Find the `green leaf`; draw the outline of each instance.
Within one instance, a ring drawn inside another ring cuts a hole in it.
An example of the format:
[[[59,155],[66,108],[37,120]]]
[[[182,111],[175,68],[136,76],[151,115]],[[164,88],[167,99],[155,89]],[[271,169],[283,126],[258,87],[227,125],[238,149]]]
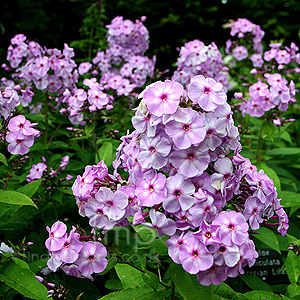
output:
[[[276,128],[273,123],[274,122],[269,121],[267,121],[262,122],[262,129],[263,133],[267,135],[267,136],[270,140],[274,140],[273,139],[275,132]]]
[[[236,292],[229,286],[223,282],[219,285],[215,286],[213,286],[213,299],[216,300],[248,300],[248,298],[241,294]]]
[[[292,144],[292,140],[290,134],[286,131],[284,131],[280,136],[282,139],[290,143],[291,144]]]
[[[300,154],[300,148],[292,147],[288,147],[290,148],[280,148],[272,149],[267,151],[267,154],[271,156],[282,155],[295,155]]]
[[[184,300],[198,300],[200,294],[202,299],[208,300],[213,299],[213,292],[211,287],[206,287],[201,285],[197,279],[196,275],[191,275],[183,269],[181,265],[172,263],[169,269],[171,277],[177,289],[182,296]]]
[[[18,189],[17,188],[17,192],[19,192],[28,196],[28,197],[32,197],[35,193],[39,187],[42,181],[42,179],[40,179],[29,183],[24,186],[23,186]]]
[[[289,279],[291,283],[298,283],[299,278],[300,274],[300,268],[298,258],[294,252],[289,250],[286,261],[284,265],[285,268]]]
[[[153,291],[153,289],[147,286],[143,286],[145,287],[133,288],[129,288],[122,290],[119,292],[114,292],[107,295],[103,297],[99,298],[99,300],[134,300],[158,300],[160,299],[157,294]]]
[[[0,276],[0,280],[5,283],[9,286],[25,296],[31,299],[42,300],[47,300],[47,288],[35,278],[35,274],[28,269],[20,267],[19,265],[13,262],[9,262],[2,266]]]
[[[250,274],[244,274],[241,278],[248,286],[254,290],[255,289],[262,290],[270,292],[272,292],[272,290],[270,286],[265,282],[258,277],[254,275]]]
[[[156,229],[153,229],[148,227],[144,225],[139,225],[135,226],[132,226],[137,233],[139,237],[141,237],[141,241],[140,239],[136,242],[139,244],[144,245],[148,245],[155,241],[157,234]]]
[[[95,127],[95,126],[92,122],[92,124],[89,123],[85,125],[85,132],[87,137],[91,136],[90,135],[93,131]]]
[[[260,232],[259,233],[252,236],[257,239],[266,245],[270,248],[275,250],[279,253],[281,254],[279,246],[279,243],[275,234],[272,230],[265,227],[260,227],[260,229],[256,231]]]
[[[159,284],[159,279],[157,275],[152,272],[151,272],[147,270],[145,274],[142,274],[142,277],[145,283],[151,287],[155,290],[157,290],[157,288]]]
[[[283,299],[279,296],[273,293],[264,291],[260,291],[254,290],[256,291],[251,291],[244,294],[248,299],[253,300],[281,300]]]
[[[300,286],[298,284],[294,283],[290,284],[287,288],[287,292],[288,291],[290,297],[294,298],[296,296],[300,295]]]
[[[4,165],[8,166],[6,157],[1,153],[0,154],[0,163],[1,161]]]
[[[99,152],[100,160],[103,160],[108,167],[112,164],[113,159],[112,154],[113,156],[113,146],[111,142],[106,142],[100,147]],[[100,162],[99,161],[97,155],[96,156],[96,163]]]
[[[274,170],[268,166],[264,163],[260,163],[258,166],[258,168],[263,170],[265,174],[269,176],[273,181],[274,185],[277,189],[278,193],[282,192],[281,191],[281,184],[279,178]]]
[[[121,264],[119,263],[114,266],[118,276],[122,283],[124,289],[127,288],[134,288],[141,287],[145,285],[146,285],[142,277],[142,272],[138,270],[127,264]]]
[[[287,207],[300,206],[300,194],[298,193],[287,191],[282,191],[279,193],[279,197],[282,198],[282,199],[280,203],[285,207]]]
[[[29,197],[24,194],[18,192],[12,191],[0,191],[0,202],[12,205],[23,205],[34,206],[36,209],[37,207],[34,203]]]

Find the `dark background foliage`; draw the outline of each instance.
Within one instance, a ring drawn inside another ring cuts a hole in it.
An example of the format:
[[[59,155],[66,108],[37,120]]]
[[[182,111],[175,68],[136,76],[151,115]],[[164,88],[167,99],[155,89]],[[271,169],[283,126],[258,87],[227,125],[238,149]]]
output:
[[[255,24],[259,24],[266,33],[266,41],[284,37],[286,43],[293,41],[297,43],[298,39],[300,4],[298,0],[238,0],[185,0],[160,1],[154,0],[120,0],[98,1],[72,0],[16,0],[14,1],[1,1],[0,7],[1,15],[1,43],[0,47],[1,61],[4,60],[10,39],[16,34],[23,33],[30,39],[50,48],[56,47],[62,49],[64,43],[71,43],[71,41],[83,39],[88,33],[80,29],[83,24],[83,19],[89,17],[90,21],[97,22],[95,17],[96,11],[102,7],[103,19],[99,23],[109,24],[112,18],[119,15],[132,20],[138,19],[143,15],[148,16],[145,25],[150,33],[150,45],[149,54],[157,54],[159,69],[168,68],[177,60],[178,52],[175,48],[180,48],[184,43],[194,39],[199,39],[208,44],[214,41],[220,48],[229,37],[229,30],[222,29],[222,25],[230,19],[241,17],[247,18]],[[77,50],[76,56],[81,55],[83,59],[88,55]],[[97,3],[93,10],[87,10],[91,5]]]

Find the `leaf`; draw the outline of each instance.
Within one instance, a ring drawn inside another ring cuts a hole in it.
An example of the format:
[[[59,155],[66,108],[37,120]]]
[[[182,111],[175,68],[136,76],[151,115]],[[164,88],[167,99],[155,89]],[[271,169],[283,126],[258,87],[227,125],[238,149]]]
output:
[[[39,187],[42,181],[42,179],[40,179],[29,183],[24,186],[23,186],[18,189],[17,188],[17,192],[19,192],[28,196],[28,197],[32,197],[35,193]]]
[[[157,290],[157,288],[159,284],[159,279],[157,275],[152,272],[151,272],[147,270],[145,274],[142,274],[142,277],[145,283],[151,287],[155,290]]]
[[[270,248],[275,250],[279,253],[281,254],[279,247],[279,243],[275,234],[272,230],[265,227],[260,227],[260,229],[256,231],[260,232],[259,233],[252,236],[254,237],[266,245]]]
[[[265,282],[258,277],[254,275],[250,274],[244,274],[241,278],[250,288],[255,289],[262,290],[270,292],[272,292],[272,290],[270,286]]]
[[[148,245],[155,241],[157,234],[156,229],[153,229],[148,227],[144,225],[139,225],[135,226],[132,226],[137,233],[140,238],[141,236],[141,240],[137,240],[137,243],[143,245]]]
[[[275,187],[276,187],[279,194],[281,191],[281,184],[278,176],[275,171],[264,163],[260,163],[258,166],[258,168],[263,170],[266,175],[270,177],[271,180],[272,178]]]
[[[291,283],[298,283],[299,278],[300,274],[300,268],[298,258],[294,252],[289,250],[286,261],[284,265],[285,268],[289,279]]]
[[[248,298],[241,294],[236,292],[229,286],[223,282],[219,285],[215,286],[213,286],[213,292],[214,300],[248,300]]]
[[[251,291],[244,294],[248,299],[253,300],[282,300],[282,298],[280,296],[276,295],[275,294],[270,292],[262,291],[254,290],[256,291]]]
[[[143,286],[145,287],[141,287],[134,289],[135,288],[130,288],[124,289],[119,292],[114,292],[107,295],[98,299],[99,300],[134,300],[158,300],[160,299],[157,295],[153,290],[153,289],[147,286]]]
[[[12,191],[0,191],[0,202],[12,205],[23,205],[34,206],[36,209],[37,207],[34,203],[29,197],[24,194],[18,192]]]
[[[35,278],[35,274],[28,269],[20,267],[20,266],[13,262],[9,262],[2,266],[0,276],[0,280],[5,283],[9,286],[25,296],[31,299],[42,300],[47,300],[47,288]]]
[[[108,167],[112,164],[113,159],[112,154],[113,156],[113,146],[111,142],[105,142],[100,148],[98,152],[99,152],[100,160],[103,160]],[[97,162],[98,164],[99,160],[96,154],[96,164]]]
[[[268,121],[266,122],[262,122],[262,129],[263,131],[267,136],[270,140],[274,140],[273,139],[275,133],[276,127],[274,125],[272,121]]]
[[[199,299],[199,295],[201,295],[201,299],[203,299],[208,300],[213,299],[213,292],[211,287],[207,287],[200,285],[199,281],[197,279],[196,275],[191,275],[183,269],[181,265],[173,263],[172,262],[169,269],[172,280],[173,280],[176,287],[179,292],[185,300],[197,300]]]
[[[279,193],[279,197],[283,199],[281,200],[280,204],[282,205],[286,208],[287,207],[300,206],[300,194],[298,193],[287,191],[282,191]]]
[[[1,161],[4,165],[8,166],[6,157],[1,153],[0,154],[0,163]]]
[[[87,137],[91,136],[90,135],[93,131],[95,127],[95,126],[96,125],[92,124],[89,123],[85,125],[85,132]]]
[[[121,280],[123,288],[135,288],[139,287],[144,286],[146,285],[142,277],[142,272],[136,269],[131,266],[126,264],[122,264],[118,263],[114,267],[120,280]]]
[[[290,148],[280,148],[272,149],[267,151],[267,154],[272,156],[281,155],[295,155],[300,154],[300,148],[292,147],[288,147]]]
[[[300,295],[300,286],[298,284],[294,283],[293,283],[289,285],[288,284],[287,290],[289,294],[290,297],[294,298],[295,296]]]

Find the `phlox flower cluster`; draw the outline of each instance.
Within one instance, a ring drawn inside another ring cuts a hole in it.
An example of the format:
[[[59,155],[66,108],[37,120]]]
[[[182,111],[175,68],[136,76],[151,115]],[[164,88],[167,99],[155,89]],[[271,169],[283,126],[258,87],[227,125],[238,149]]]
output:
[[[248,48],[253,53],[253,60],[258,59],[258,54],[260,58],[263,50],[261,42],[265,34],[259,25],[254,24],[247,19],[243,18],[238,18],[237,21],[232,21],[229,23],[224,25],[225,28],[231,28],[230,34],[232,37],[236,36],[240,40],[236,41],[228,40],[226,43],[226,53],[229,54],[231,53],[237,60],[241,60],[247,58],[248,54],[248,49],[244,46],[251,45],[253,49]],[[243,43],[243,41],[249,41],[247,44]]]
[[[226,91],[229,87],[227,77],[227,73],[228,69],[223,64],[223,59],[221,54],[218,48],[214,42],[206,47],[203,42],[199,40],[194,40],[185,44],[181,47],[178,60],[177,61],[177,69],[174,73],[172,80],[178,81],[183,85],[187,85],[192,77],[198,75],[202,75],[213,78],[217,81],[223,84],[223,87]]]
[[[55,93],[61,94],[65,87],[69,87],[74,86],[78,79],[78,71],[73,69],[77,66],[72,57],[74,57],[74,50],[65,43],[63,51],[56,49],[44,49],[37,43],[33,41],[28,42],[26,36],[19,34],[11,39],[11,44],[8,48],[7,59],[10,64],[10,67],[3,65],[4,69],[15,69],[16,73],[13,74],[14,80],[18,80],[21,86],[33,86],[38,89]]]
[[[77,177],[72,188],[79,210],[80,215],[88,217],[90,226],[107,231],[115,226],[128,226],[128,217],[133,216],[132,225],[141,224],[156,229],[159,237],[170,236],[166,242],[170,257],[177,263],[181,264],[186,271],[192,274],[197,274],[199,282],[204,285],[219,284],[228,277],[234,277],[244,273],[243,268],[247,265],[252,266],[258,256],[248,232],[250,228],[256,230],[270,219],[278,219],[278,223],[273,224],[283,236],[288,228],[288,218],[282,207],[272,180],[241,155],[238,131],[234,124],[231,111],[222,84],[212,79],[199,75],[192,78],[186,92],[181,84],[175,81],[156,82],[150,85],[140,94],[141,102],[132,121],[135,131],[121,138],[122,142],[119,146],[116,159],[113,164],[115,168],[114,175],[108,174],[108,169],[102,161],[97,165],[86,167],[84,174]],[[128,179],[124,180],[118,172],[122,167],[128,174]],[[225,156],[231,153],[235,154],[230,158]]]
[[[19,115],[14,117],[9,120],[7,128],[10,131],[6,135],[6,141],[9,143],[7,148],[10,153],[15,155],[20,154],[22,155],[28,153],[30,149],[34,142],[34,139],[40,136],[41,134],[39,130],[32,128],[38,124],[36,123],[32,123],[28,120],[22,115]]]
[[[49,229],[48,225],[46,228],[49,234],[48,238],[45,242],[45,247],[49,250],[50,258],[47,263],[49,269],[54,272],[58,270],[58,268],[62,269],[67,275],[74,276],[81,278],[87,278],[93,280],[91,274],[102,272],[106,267],[108,263],[107,258],[106,260],[107,252],[105,246],[96,240],[92,240],[92,237],[81,236],[74,226],[68,234],[67,231],[67,227],[63,222],[57,221]]]
[[[35,164],[34,163],[31,167],[30,172],[26,177],[28,182],[32,182],[32,181],[41,179],[44,175],[49,173],[50,178],[56,177],[59,175],[61,171],[65,169],[69,163],[69,156],[64,156],[62,159],[58,169],[56,170],[55,170],[47,165],[46,159],[42,156],[42,162]],[[73,176],[68,174],[65,178],[61,178],[60,181],[65,181],[65,180],[69,181],[72,180]]]
[[[130,49],[134,55],[143,55],[149,46],[149,34],[147,28],[143,25],[143,21],[145,21],[147,17],[142,17],[141,20],[136,20],[134,23],[130,20],[123,20],[123,16],[116,16],[112,21],[110,25],[105,25],[108,29],[107,36],[107,40],[109,47],[117,45],[125,49]]]
[[[87,108],[91,112],[104,109],[109,110],[113,108],[113,102],[116,97],[121,96],[131,96],[135,88],[141,87],[145,84],[148,77],[154,77],[155,56],[151,59],[143,55],[148,47],[148,31],[142,22],[145,18],[138,20],[134,23],[129,20],[123,20],[123,17],[116,17],[108,27],[107,39],[108,47],[105,51],[99,51],[91,62],[84,62],[80,64],[78,70],[79,74],[87,77],[82,83],[89,88],[88,92],[84,89],[75,87],[72,89],[65,89],[62,99],[62,102],[67,104],[67,108],[61,108],[61,113],[67,113],[72,124],[78,124],[83,122],[83,113]]]
[[[23,98],[21,94],[20,96],[19,90],[17,86],[12,85],[12,88],[11,86],[7,86],[2,88],[0,88],[0,118],[1,116],[5,119],[8,119],[17,106],[22,102],[23,102]],[[25,96],[25,100],[26,102],[26,98]]]
[[[236,99],[242,99],[243,101],[240,105],[240,109],[243,115],[247,113],[251,116],[260,117],[264,115],[268,111],[272,109],[277,108],[281,111],[286,111],[290,103],[296,102],[295,96],[297,91],[295,88],[295,83],[291,80],[288,84],[288,81],[278,73],[271,74],[267,73],[264,76],[264,82],[259,78],[257,82],[249,87],[249,96],[248,101],[244,99],[241,93],[236,93],[235,95]]]

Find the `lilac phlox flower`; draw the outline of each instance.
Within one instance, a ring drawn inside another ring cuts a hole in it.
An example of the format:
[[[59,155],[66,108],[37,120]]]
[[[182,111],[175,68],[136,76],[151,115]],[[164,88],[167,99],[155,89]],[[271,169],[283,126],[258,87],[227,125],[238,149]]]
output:
[[[142,206],[152,207],[152,206],[163,202],[166,198],[167,193],[166,182],[166,178],[164,174],[153,171],[153,172],[147,175],[145,179],[142,179],[137,182],[136,187],[136,194],[138,198],[139,202]]]
[[[193,193],[195,192],[195,188],[193,184],[190,179],[185,179],[185,177],[177,173],[176,175],[168,177],[166,182],[167,192],[167,197],[163,203],[164,209],[170,213],[176,213],[180,208],[183,210],[188,210],[194,203]]]
[[[47,169],[47,165],[44,163],[37,163],[39,164],[34,165],[36,164],[32,165],[32,166],[30,170],[30,174],[26,176],[28,181],[31,181],[41,179],[43,175],[43,172]]]
[[[89,218],[89,225],[93,227],[96,227],[101,229],[108,230],[113,228],[117,222],[117,221],[110,220],[104,212],[103,210],[104,206],[103,202],[100,202],[94,199],[95,198],[91,198],[86,202],[78,203],[79,207],[81,213],[80,214],[81,216],[85,216]]]
[[[258,253],[256,252],[254,243],[252,240],[248,239],[245,243],[239,246],[240,259],[239,260],[237,264],[233,267],[227,267],[226,271],[229,277],[236,277],[240,274],[244,274],[243,266],[244,268],[248,263],[249,267],[250,267],[254,265],[255,261],[258,256]]]
[[[226,103],[227,97],[224,91],[221,83],[217,83],[214,79],[210,78],[206,78],[202,75],[197,75],[191,79],[191,83],[188,87],[188,95],[194,104],[199,104],[201,108],[207,111],[211,111],[215,109],[218,105]]]
[[[102,159],[98,164],[93,166],[93,177],[94,175],[96,179],[100,180],[104,178],[108,175],[108,169],[104,161]]]
[[[255,230],[259,229],[260,227],[259,223],[263,223],[262,214],[265,206],[264,205],[259,199],[257,196],[251,196],[246,200],[245,205],[245,209],[243,213],[244,216],[246,220],[249,220],[249,223],[252,229]]]
[[[132,216],[136,213],[138,209],[137,204],[137,197],[135,194],[135,187],[132,185],[127,185],[119,188],[119,192],[120,191],[127,195],[128,199],[128,204],[126,208],[126,212],[124,216],[124,218],[131,216]]]
[[[199,151],[196,147],[192,146],[190,148],[182,150],[175,151],[171,154],[170,158],[170,162],[178,169],[181,174],[188,178],[189,178],[201,175],[206,169],[207,168],[210,161],[210,158],[207,152],[203,152]]]
[[[84,62],[80,64],[78,68],[78,71],[80,75],[82,75],[86,73],[91,69],[92,65],[92,64],[88,62]]]
[[[204,220],[208,222],[211,222],[217,213],[217,209],[215,205],[214,204],[214,199],[211,195],[207,195],[206,201],[200,202],[201,203],[194,201],[196,202],[189,210],[192,216],[192,222],[195,227],[199,227]]]
[[[220,284],[227,279],[228,276],[226,272],[226,266],[219,266],[215,264],[213,264],[209,269],[204,271],[200,271],[197,275],[197,278],[201,285],[208,286],[212,284],[214,285],[218,285]]]
[[[260,117],[263,116],[265,112],[262,108],[261,106],[261,102],[262,98],[256,98],[258,99],[250,98],[247,102],[247,108],[245,112],[243,112],[244,115],[246,111],[250,116],[256,117]]]
[[[159,117],[165,114],[171,114],[175,113],[179,105],[180,99],[183,92],[183,88],[181,84],[177,82],[173,82],[169,80],[164,81],[166,82],[159,82],[161,81],[155,83],[151,86],[147,88],[143,95],[143,97],[150,113],[154,115]]]
[[[150,209],[149,215],[152,224],[146,223],[143,224],[149,227],[157,229],[157,234],[159,238],[166,236],[166,235],[171,236],[176,233],[176,228],[175,221],[171,219],[166,217],[163,213],[159,212],[154,209]]]
[[[177,227],[177,229],[183,231],[187,230],[191,228],[194,229],[194,227],[192,223],[192,215],[189,210],[183,210],[181,209],[175,213],[171,214],[175,217],[176,220],[175,223]]]
[[[184,231],[180,236],[178,233],[176,233],[169,238],[165,243],[168,248],[168,253],[169,255],[175,263],[180,264],[181,262],[180,258],[179,260],[180,247],[185,243],[187,243],[187,238],[192,235],[192,232],[188,232],[188,233],[184,235]]]
[[[276,73],[274,74],[265,74],[265,78],[266,77],[269,84],[274,88],[278,90],[280,90],[284,89],[284,86],[286,86],[286,81],[280,74]]]
[[[260,78],[259,80],[258,78],[258,82],[254,84],[249,87],[249,92],[250,96],[256,99],[260,97],[264,97],[270,94],[270,92],[266,83],[261,82]]]
[[[288,223],[289,221],[288,216],[285,211],[283,207],[281,205],[281,207],[275,210],[275,211],[279,218],[279,226],[277,230],[282,236],[286,235],[287,231],[289,227]]]
[[[12,247],[7,246],[4,242],[1,242],[0,249],[0,255],[4,255],[4,253],[12,253],[10,254],[14,253],[14,249],[13,251]]]
[[[185,109],[187,116],[187,120],[183,122],[179,122],[174,120],[167,123],[165,129],[168,135],[172,137],[173,141],[177,148],[182,149],[187,149],[192,145],[196,145],[200,143],[205,138],[206,134],[206,130],[204,127],[204,120],[202,115],[191,109]]]
[[[248,54],[248,53],[247,49],[243,46],[238,46],[233,49],[233,56],[239,61],[243,60],[243,59],[247,58]]]
[[[217,265],[221,266],[225,264],[226,265],[230,267],[232,267],[236,265],[240,259],[239,247],[238,246],[234,244],[231,246],[226,245],[222,244],[212,244],[209,249],[210,253],[212,253],[214,258],[214,263]]]
[[[171,149],[171,145],[170,141],[166,138],[158,135],[152,138],[148,138],[147,136],[143,135],[140,144],[140,151],[137,157],[138,161],[143,168],[148,169],[152,168],[156,169],[160,169],[166,165],[168,161],[168,156]]]
[[[66,264],[62,264],[60,268],[69,276],[73,276],[79,278],[86,278],[91,280],[92,281],[94,280],[92,276],[88,274],[83,275],[79,270],[77,265],[75,264],[68,265]]]
[[[194,234],[196,236],[201,240],[204,245],[209,245],[217,243],[221,243],[220,239],[218,234],[220,226],[218,225],[212,225],[203,220],[199,228],[199,231]]]
[[[90,193],[93,189],[94,183],[94,178],[92,166],[86,166],[85,169],[85,171],[82,176],[78,175],[76,180],[75,180],[73,185],[72,188],[73,194],[78,197],[84,198],[88,198],[90,197]]]
[[[254,67],[257,68],[261,68],[264,62],[264,61],[261,54],[256,53],[254,54],[250,57],[250,59],[252,62]]]
[[[222,158],[220,158],[215,162],[214,166],[215,172],[212,174],[211,179],[211,185],[218,190],[221,190],[222,194],[224,192],[224,188],[228,182],[229,182],[233,175],[233,167],[232,163],[230,159],[226,157]]]
[[[95,105],[97,109],[102,109],[105,105],[109,103],[109,99],[107,94],[103,92],[98,88],[92,88],[88,90],[88,100],[89,104],[94,105]]]
[[[28,153],[30,149],[34,142],[34,140],[33,136],[26,136],[21,133],[9,132],[6,136],[6,140],[9,144],[7,150],[12,154],[16,154],[14,155],[20,154],[22,155]]]
[[[51,230],[47,225],[46,228],[49,233],[49,238],[45,241],[45,245],[48,250],[51,251],[57,251],[61,249],[62,248],[65,241],[65,239],[67,235],[66,230],[67,232],[67,227],[63,222],[57,221],[51,226]]]
[[[211,224],[220,226],[219,235],[221,240],[224,245],[230,246],[235,244],[239,245],[243,244],[248,237],[248,232],[249,227],[243,215],[234,211],[223,211],[218,214]]]
[[[110,220],[115,221],[119,220],[123,217],[125,213],[125,209],[128,204],[128,196],[124,193],[118,190],[114,192],[113,192],[109,189],[105,187],[101,187],[97,193],[95,195],[95,200],[101,203],[103,203],[103,212]]]
[[[209,252],[206,247],[198,238],[194,236],[190,236],[186,243],[182,244],[180,248],[179,257],[183,267],[188,273],[192,274],[196,274],[200,271],[208,270],[213,264],[213,256]]]
[[[61,163],[60,164],[60,168],[63,170],[66,168],[69,163],[69,156],[64,156],[62,159]]]
[[[73,225],[72,229],[66,238],[64,242],[63,247],[59,250],[52,253],[52,255],[58,255],[60,258],[64,263],[72,263],[76,261],[83,246],[83,244],[79,239],[80,236],[79,233],[76,233],[76,229]]]
[[[26,136],[30,136],[37,137],[40,135],[40,132],[32,127],[33,126],[38,125],[33,123],[33,124],[22,115],[18,115],[18,116],[11,118],[8,124],[8,129],[12,132],[16,133],[17,134],[22,134]]]
[[[99,273],[103,271],[106,267],[108,263],[107,258],[106,260],[107,252],[105,246],[98,242],[87,241],[83,246],[79,254],[79,258],[75,262],[78,266],[78,270],[84,275],[89,275],[93,273]]]

